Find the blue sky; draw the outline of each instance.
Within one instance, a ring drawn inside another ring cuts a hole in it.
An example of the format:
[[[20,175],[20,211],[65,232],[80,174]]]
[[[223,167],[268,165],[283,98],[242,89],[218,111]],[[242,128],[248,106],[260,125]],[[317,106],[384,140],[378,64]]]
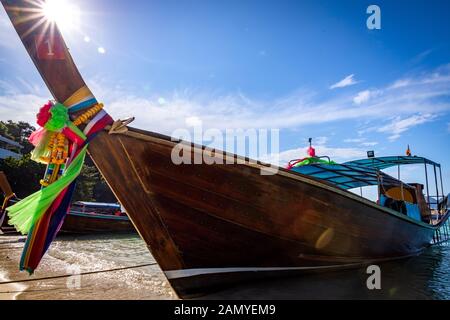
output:
[[[326,154],[339,161],[364,157],[366,150],[373,149],[378,156],[403,154],[409,143],[414,154],[426,156],[443,164],[445,181],[450,181],[450,38],[449,1],[185,1],[150,1],[72,0],[72,4],[80,10],[79,20],[63,31],[68,45],[82,74],[98,99],[105,102],[108,110],[115,117],[137,116],[134,126],[168,134],[186,125],[186,119],[201,119],[205,127],[224,128],[280,128],[281,161],[303,156],[308,137],[313,137],[319,154]],[[0,118],[33,121],[35,112],[49,94],[6,17],[4,10],[0,10]],[[381,9],[381,30],[368,30],[366,26],[366,7],[376,3]],[[416,178],[416,170],[410,170],[408,178]],[[446,182],[446,192],[450,191],[450,182]],[[98,47],[104,48],[105,53],[99,53]]]

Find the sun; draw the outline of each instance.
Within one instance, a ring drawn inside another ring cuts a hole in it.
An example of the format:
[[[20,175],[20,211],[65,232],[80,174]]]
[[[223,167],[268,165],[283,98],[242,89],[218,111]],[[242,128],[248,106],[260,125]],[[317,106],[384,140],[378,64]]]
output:
[[[52,23],[56,23],[61,30],[66,32],[75,30],[79,29],[80,25],[80,9],[76,5],[72,4],[65,0],[46,0],[42,5],[42,10],[44,15],[48,21]]]

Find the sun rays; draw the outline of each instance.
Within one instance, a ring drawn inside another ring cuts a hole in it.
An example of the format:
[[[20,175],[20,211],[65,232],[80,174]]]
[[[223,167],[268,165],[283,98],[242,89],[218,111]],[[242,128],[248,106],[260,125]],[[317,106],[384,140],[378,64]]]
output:
[[[47,18],[50,23],[56,23],[60,29],[67,31],[78,30],[80,26],[80,19],[81,13],[79,7],[75,5],[64,0],[46,0],[42,7],[43,14]]]
[[[52,34],[56,24],[62,32],[68,32],[77,31],[80,27],[81,12],[77,6],[70,3],[65,0],[49,0],[45,1],[41,0],[25,0],[26,7],[13,6],[9,7],[14,18],[14,22],[16,25],[29,24],[28,30],[24,33],[23,37],[27,36],[41,26],[44,33],[50,28]]]
[[[101,44],[94,40],[82,30],[82,19],[86,12],[82,12],[78,6],[72,2],[67,0],[24,0],[23,6],[8,6],[9,10],[9,14],[13,16],[13,23],[19,28],[26,28],[22,35],[23,39],[36,32],[53,35],[58,30],[67,38],[72,39],[77,38],[82,39],[85,43],[89,43],[95,47],[98,54],[102,55],[106,54],[106,50]]]

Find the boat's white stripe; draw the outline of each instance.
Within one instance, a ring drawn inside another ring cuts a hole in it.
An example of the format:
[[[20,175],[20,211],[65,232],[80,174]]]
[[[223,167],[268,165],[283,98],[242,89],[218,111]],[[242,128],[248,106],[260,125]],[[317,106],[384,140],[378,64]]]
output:
[[[240,267],[218,268],[198,268],[174,270],[170,270],[164,271],[164,273],[168,279],[184,278],[194,276],[206,274],[215,274],[239,272],[257,272],[278,271],[301,270],[321,270],[341,268],[362,266],[377,263],[402,259],[419,254],[422,250],[417,251],[417,252],[401,256],[388,258],[363,259],[359,262],[321,266],[299,267]]]
[[[257,272],[278,271],[301,270],[324,269],[334,268],[341,267],[348,267],[360,265],[364,264],[364,262],[361,263],[343,264],[324,266],[300,267],[249,267],[239,268],[235,267],[225,268],[209,268],[187,269],[175,270],[163,271],[168,279],[172,279],[189,277],[194,276],[208,274],[213,274],[241,272]]]
[[[86,126],[84,130],[83,129],[84,134],[86,134],[87,135],[92,128],[96,123],[97,122],[107,113],[102,109],[96,114]]]

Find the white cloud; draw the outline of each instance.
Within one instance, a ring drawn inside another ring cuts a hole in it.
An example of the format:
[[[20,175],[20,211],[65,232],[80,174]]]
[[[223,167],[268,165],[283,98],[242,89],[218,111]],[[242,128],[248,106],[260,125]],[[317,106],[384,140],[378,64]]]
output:
[[[366,138],[351,138],[347,139],[342,140],[347,143],[354,143],[364,147],[368,147],[378,145],[378,142],[374,141],[366,141]]]
[[[418,114],[414,115],[404,118],[396,117],[388,124],[377,129],[378,132],[383,132],[391,134],[388,138],[391,141],[398,139],[400,136],[400,134],[408,130],[412,127],[431,121],[437,116],[432,114]]]
[[[366,146],[366,147],[378,145],[378,142],[372,141],[374,142],[365,142],[361,143],[361,146]]]
[[[166,104],[166,100],[162,97],[159,97],[158,100],[157,100],[160,105],[162,105]]]
[[[364,141],[366,139],[364,138],[350,138],[342,140],[346,143],[359,143]]]
[[[192,116],[185,119],[186,125],[190,127],[197,126],[203,125],[201,119],[195,116]]]
[[[0,10],[0,46],[5,47],[3,48],[13,49],[20,45],[20,41],[12,25],[12,24],[4,10]]]
[[[353,102],[357,105],[359,105],[368,101],[370,101],[369,100],[371,96],[371,91],[367,90],[359,92],[353,99]]]
[[[21,78],[16,78],[15,81],[8,82],[0,79],[0,120],[26,121],[33,125],[35,124],[36,118],[36,114],[39,108],[51,98],[47,90],[41,86],[31,83]]]
[[[400,88],[405,87],[411,84],[411,79],[400,79],[396,81],[388,88],[392,89],[396,89]]]
[[[429,49],[420,53],[414,57],[411,61],[413,64],[417,64],[421,62],[429,56],[434,50],[435,49]]]
[[[32,94],[17,94],[11,95],[0,96],[0,120],[26,121],[32,125],[34,125],[36,120],[36,114],[40,106],[42,106],[47,100],[48,102],[48,97],[39,96]]]
[[[213,93],[190,90],[175,91],[171,93],[156,93],[152,96],[131,95],[124,84],[118,87],[107,83],[101,79],[93,79],[87,81],[93,91],[101,101],[105,102],[106,110],[115,118],[126,118],[134,115],[136,119],[134,126],[171,135],[175,129],[187,128],[186,119],[196,117],[202,121],[204,128],[231,129],[265,128],[290,129],[299,129],[307,125],[322,124],[341,121],[355,120],[370,121],[377,124],[364,128],[364,132],[373,132],[386,133],[394,140],[407,130],[426,121],[433,121],[437,115],[444,114],[450,111],[450,102],[447,95],[450,90],[450,67],[445,66],[430,73],[411,79],[410,84],[397,88],[383,87],[370,90],[377,93],[364,103],[364,108],[353,104],[353,95],[342,95],[320,101],[317,93],[305,90],[293,92],[292,94],[276,99],[262,101],[250,98],[240,93],[230,94]],[[34,84],[24,86],[20,81],[15,84],[0,81],[0,119],[19,119],[34,122],[34,113],[49,98],[48,93],[36,92]],[[358,136],[343,142],[352,143],[367,142]],[[164,104],[160,103],[160,97],[164,97]],[[30,91],[24,95],[23,90]],[[314,142],[321,142],[315,138]],[[426,109],[426,115],[422,114]],[[326,144],[326,140],[321,144]]]
[[[359,82],[354,79],[354,74],[351,74],[346,77],[338,82],[330,86],[330,89],[341,88],[353,85]]]
[[[450,62],[449,64],[445,64],[439,67],[433,72],[429,73],[425,73],[420,76],[404,78],[396,80],[395,82],[388,87],[388,89],[400,89],[406,87],[410,88],[424,86],[422,85],[432,84],[436,85],[450,82]]]
[[[318,156],[328,156],[332,160],[338,162],[342,162],[358,158],[365,157],[366,151],[361,149],[355,148],[344,148],[332,147],[324,145],[316,145],[314,147]],[[275,156],[268,160],[268,162],[282,166],[284,166],[291,160],[296,159],[303,158],[307,156],[307,147],[301,147],[280,152],[277,156]]]
[[[328,137],[322,136],[318,136],[320,137],[314,137],[313,142],[312,140],[313,145],[325,145],[328,141]]]
[[[101,90],[104,94],[97,96],[108,97],[107,108],[113,116],[120,117],[135,115],[137,120],[136,125],[154,130],[161,130],[167,133],[177,128],[184,127],[186,118],[193,116],[200,116],[205,126],[214,127],[219,129],[232,128],[276,128],[281,129],[298,128],[305,125],[318,124],[347,120],[368,119],[381,121],[383,127],[388,116],[399,116],[406,117],[426,110],[431,114],[450,111],[450,103],[443,100],[439,103],[436,98],[445,96],[450,88],[450,81],[446,82],[417,86],[411,90],[407,87],[400,90],[384,90],[365,103],[365,107],[361,108],[353,104],[353,97],[340,97],[320,102],[316,102],[316,96],[310,92],[297,92],[285,97],[269,101],[258,101],[241,94],[207,94],[190,90],[178,91],[164,96],[166,102],[163,106],[155,102],[158,96],[145,98],[115,91]]]

